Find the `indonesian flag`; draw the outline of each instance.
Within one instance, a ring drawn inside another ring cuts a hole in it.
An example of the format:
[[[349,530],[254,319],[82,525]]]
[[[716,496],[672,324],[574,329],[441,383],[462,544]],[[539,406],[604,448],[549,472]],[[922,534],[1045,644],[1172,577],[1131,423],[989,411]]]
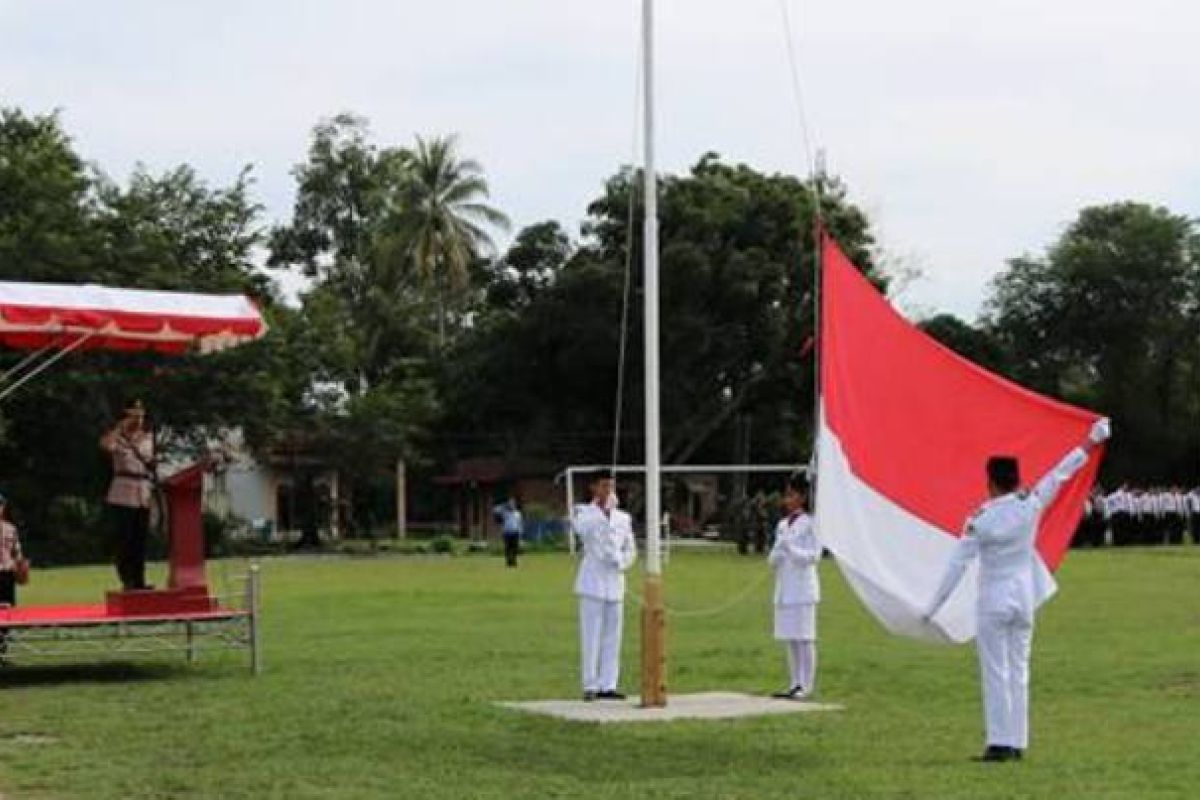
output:
[[[850,262],[830,237],[822,237],[821,399],[817,441],[816,530],[858,596],[890,632],[931,641],[966,642],[975,636],[976,564],[971,567],[932,624],[922,621],[967,519],[987,498],[985,462],[992,455],[1017,456],[1024,486],[1029,487],[1083,441],[1099,416],[1037,394],[989,372],[954,353],[903,319]],[[1065,485],[1042,516],[1036,542],[1039,604],[1056,591],[1052,574],[1065,555],[1103,454],[1097,447],[1087,464]]]

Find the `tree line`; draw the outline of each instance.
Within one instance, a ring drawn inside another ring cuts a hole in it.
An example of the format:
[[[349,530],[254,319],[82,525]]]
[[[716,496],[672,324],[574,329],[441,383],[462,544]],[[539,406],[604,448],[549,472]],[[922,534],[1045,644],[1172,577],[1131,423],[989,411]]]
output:
[[[80,353],[6,401],[0,412],[0,486],[32,527],[63,552],[95,547],[98,505],[108,473],[95,441],[127,396],[144,397],[179,453],[236,428],[257,454],[301,449],[338,468],[365,511],[387,488],[397,459],[426,477],[446,470],[459,458],[488,455],[553,466],[610,459],[641,459],[640,235],[640,175],[622,167],[602,186],[577,231],[548,220],[511,232],[507,217],[491,203],[485,170],[450,136],[418,137],[406,145],[378,144],[364,119],[343,114],[317,124],[295,175],[296,197],[289,219],[272,225],[255,199],[251,166],[227,186],[211,186],[186,164],[158,174],[139,168],[122,182],[85,160],[56,116],[0,109],[0,279],[202,291],[241,291],[256,298],[272,329],[264,340],[231,352],[202,358]],[[969,358],[1037,390],[1111,414],[1118,429],[1103,480],[1194,484],[1200,477],[1200,229],[1195,220],[1154,205],[1123,202],[1085,209],[1042,254],[1014,257],[990,285],[983,315],[972,322],[941,313],[920,322],[927,331]],[[756,170],[709,153],[684,174],[662,176],[661,229],[663,452],[666,462],[802,461],[811,448],[815,187],[810,181]],[[889,284],[867,215],[850,201],[842,180],[827,177],[819,190],[824,223],[870,279],[885,292]],[[308,287],[289,303],[274,280],[284,270],[305,275]],[[4,352],[0,368],[15,364],[20,354]]]

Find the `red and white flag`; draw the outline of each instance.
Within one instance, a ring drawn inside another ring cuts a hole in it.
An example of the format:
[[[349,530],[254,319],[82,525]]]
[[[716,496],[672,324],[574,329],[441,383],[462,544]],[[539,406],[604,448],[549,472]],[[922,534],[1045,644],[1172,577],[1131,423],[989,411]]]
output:
[[[922,621],[967,517],[987,499],[984,463],[992,454],[1018,457],[1024,486],[1031,485],[1084,439],[1099,415],[1046,398],[989,372],[954,353],[902,318],[850,262],[831,238],[822,242],[821,399],[817,443],[816,530],[856,593],[889,631],[931,641],[965,642],[974,637],[975,565],[943,608],[935,624]],[[1102,450],[1098,448],[1045,512],[1037,536],[1039,603],[1056,591],[1052,574],[1064,557],[1099,466]]]

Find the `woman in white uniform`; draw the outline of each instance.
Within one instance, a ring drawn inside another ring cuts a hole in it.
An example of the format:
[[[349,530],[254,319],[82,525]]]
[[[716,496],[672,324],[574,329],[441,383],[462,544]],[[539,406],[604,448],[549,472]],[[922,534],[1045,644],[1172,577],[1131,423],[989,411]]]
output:
[[[816,644],[816,607],[821,597],[817,567],[823,550],[815,536],[809,510],[810,487],[805,475],[798,473],[790,477],[785,489],[783,504],[786,516],[777,523],[774,546],[767,559],[775,574],[774,609],[774,637],[786,646],[790,677],[788,689],[774,694],[776,698],[794,700],[803,699],[811,695],[814,689],[817,659]]]

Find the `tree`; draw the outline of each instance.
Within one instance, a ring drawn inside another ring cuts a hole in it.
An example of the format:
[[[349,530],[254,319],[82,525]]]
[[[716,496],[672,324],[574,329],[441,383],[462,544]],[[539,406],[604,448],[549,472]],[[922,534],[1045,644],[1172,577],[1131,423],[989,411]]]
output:
[[[661,185],[662,409],[665,463],[705,460],[729,461],[740,419],[753,419],[753,459],[792,460],[808,456],[804,432],[811,429],[813,362],[803,352],[812,331],[813,187],[795,178],[762,174],[708,155],[685,176],[664,176]],[[625,262],[631,255],[634,288],[641,284],[641,225],[629,226],[631,202],[634,220],[640,219],[639,174],[626,169],[608,181],[603,195],[591,204],[581,244],[516,314],[490,316],[454,350],[453,375],[447,386],[448,430],[487,430],[486,436],[456,444],[559,461],[607,460],[612,449]],[[635,461],[641,457],[642,359],[640,291],[631,295],[620,440],[622,459]],[[841,184],[831,180],[824,188],[825,223],[857,262],[871,271],[870,237],[864,215],[846,201]],[[549,227],[528,236],[529,240],[554,242]]]
[[[89,267],[90,259],[97,245],[90,226],[93,180],[83,161],[75,152],[56,115],[28,116],[16,109],[0,107],[0,276],[7,280],[52,281],[70,280]]]
[[[333,403],[318,402],[321,392],[303,392],[293,416],[310,449],[314,449],[362,489],[399,460],[419,460],[423,433],[438,409],[435,374],[441,367],[433,358],[446,340],[448,308],[452,298],[466,298],[481,256],[492,246],[485,226],[505,222],[502,215],[483,202],[488,188],[478,163],[457,158],[453,138],[418,139],[415,150],[372,145],[365,120],[347,114],[316,126],[307,161],[296,168],[297,196],[292,222],[272,231],[270,265],[301,269],[316,282],[303,298],[302,317],[310,322],[310,332],[297,331],[296,351],[305,360],[313,386],[336,386]]]
[[[984,322],[1010,353],[1014,377],[1056,395],[1112,415],[1116,431],[1107,468],[1110,477],[1143,481],[1167,481],[1198,477],[1200,460],[1200,317],[1196,310],[1200,293],[1200,232],[1195,221],[1149,205],[1129,202],[1086,208],[1043,257],[1014,259],[994,283]]]
[[[487,203],[489,188],[478,161],[458,157],[456,139],[452,136],[425,139],[418,136],[409,161],[405,190],[383,220],[379,247],[384,263],[402,267],[410,263],[422,284],[435,293],[438,305],[438,348],[445,348],[447,315],[454,298],[460,296],[468,286],[471,263],[478,258],[492,254],[495,250],[488,228],[508,229],[508,217]]]
[[[491,265],[489,282],[486,291],[487,305],[492,308],[513,311],[526,308],[543,292],[554,285],[560,272],[572,255],[573,247],[569,237],[557,221],[545,221],[525,228],[519,232],[504,257]]]

